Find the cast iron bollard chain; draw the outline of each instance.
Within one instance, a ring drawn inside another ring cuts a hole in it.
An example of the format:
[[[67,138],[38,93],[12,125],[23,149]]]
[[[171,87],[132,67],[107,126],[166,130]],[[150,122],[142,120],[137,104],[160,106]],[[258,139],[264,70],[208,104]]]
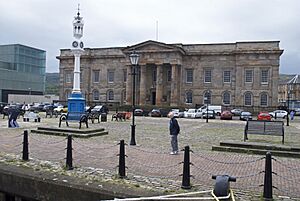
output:
[[[119,157],[119,166],[118,164],[119,172],[118,170],[119,176],[120,178],[124,178],[126,177],[126,173],[125,158],[126,154],[125,156],[125,145],[124,140],[120,140],[120,151],[118,155]]]
[[[22,160],[27,161],[29,160],[29,156],[28,145],[28,130],[24,130],[23,141],[23,149]]]
[[[66,166],[67,170],[71,170],[73,169],[72,160],[72,135],[68,135],[67,140],[67,145],[66,160]]]
[[[189,146],[185,146],[184,150],[184,154],[183,171],[182,184],[181,188],[185,189],[189,189],[191,188],[190,179],[191,175],[190,174],[190,150]]]

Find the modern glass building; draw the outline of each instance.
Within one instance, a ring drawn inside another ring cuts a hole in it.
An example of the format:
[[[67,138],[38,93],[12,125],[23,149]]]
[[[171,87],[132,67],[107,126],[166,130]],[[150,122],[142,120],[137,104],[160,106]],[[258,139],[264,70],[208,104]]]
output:
[[[46,55],[46,51],[34,48],[19,44],[13,44],[9,45],[0,45],[0,102],[8,102],[8,94],[23,94],[42,95],[45,90],[45,73]]]

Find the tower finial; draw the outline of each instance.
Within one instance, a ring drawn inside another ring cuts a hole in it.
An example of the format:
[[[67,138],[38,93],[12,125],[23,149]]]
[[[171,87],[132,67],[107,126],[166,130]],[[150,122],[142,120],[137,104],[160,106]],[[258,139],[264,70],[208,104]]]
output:
[[[78,12],[77,14],[79,17],[80,13],[80,4],[78,4]]]

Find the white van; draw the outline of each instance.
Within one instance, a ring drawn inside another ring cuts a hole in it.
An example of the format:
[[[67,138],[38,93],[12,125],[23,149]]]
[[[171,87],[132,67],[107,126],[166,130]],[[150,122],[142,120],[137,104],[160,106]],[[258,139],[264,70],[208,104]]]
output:
[[[208,110],[214,110],[214,111],[219,117],[221,114],[222,110],[222,106],[214,105],[208,105]],[[207,106],[205,105],[201,107],[198,109],[202,111],[200,112],[205,112],[207,108]]]

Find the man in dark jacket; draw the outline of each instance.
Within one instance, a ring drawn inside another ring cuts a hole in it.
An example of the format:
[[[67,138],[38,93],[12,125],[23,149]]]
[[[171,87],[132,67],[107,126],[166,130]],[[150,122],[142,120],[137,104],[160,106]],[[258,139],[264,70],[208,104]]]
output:
[[[174,155],[178,154],[178,142],[177,137],[180,131],[180,127],[177,121],[174,116],[174,113],[170,112],[168,115],[169,119],[170,117],[169,125],[169,129],[171,137],[171,142],[172,152],[169,154]]]

